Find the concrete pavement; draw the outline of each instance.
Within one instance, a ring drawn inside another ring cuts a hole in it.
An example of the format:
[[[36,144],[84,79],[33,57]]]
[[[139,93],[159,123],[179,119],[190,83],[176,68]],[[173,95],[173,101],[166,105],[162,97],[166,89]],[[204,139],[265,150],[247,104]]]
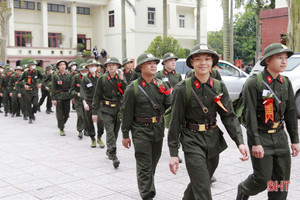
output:
[[[94,149],[90,148],[90,139],[84,136],[83,140],[77,140],[76,121],[76,112],[71,112],[65,129],[66,133],[65,137],[60,136],[56,121],[55,114],[46,115],[44,106],[41,112],[36,115],[37,119],[32,125],[20,118],[4,117],[3,113],[0,114],[0,199],[26,199],[30,200],[41,199],[84,199],[123,200],[140,199],[137,186],[135,162],[133,148],[127,150],[121,146],[121,132],[118,141],[118,156],[121,163],[119,169],[114,169],[111,162],[105,155],[106,148],[101,150],[98,146]],[[235,200],[237,184],[243,180],[252,172],[251,161],[243,162],[239,160],[240,155],[234,143],[224,130],[229,147],[221,154],[220,163],[215,174],[218,181],[211,186],[214,200]],[[177,175],[172,175],[168,168],[169,155],[165,136],[162,155],[158,165],[155,180],[157,192],[155,200],[182,199],[183,193],[189,181],[184,162],[181,166]],[[292,158],[292,175],[288,199],[293,200],[300,198],[300,157]],[[267,199],[266,191],[250,199],[262,200]]]

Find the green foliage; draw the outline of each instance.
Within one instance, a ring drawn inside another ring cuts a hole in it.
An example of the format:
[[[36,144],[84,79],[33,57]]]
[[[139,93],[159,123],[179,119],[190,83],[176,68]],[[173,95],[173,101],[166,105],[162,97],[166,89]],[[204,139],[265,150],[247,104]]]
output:
[[[77,64],[77,66],[78,66],[86,61],[82,60],[84,59],[78,58],[74,58],[76,59],[71,60]]]
[[[221,55],[222,53],[223,55],[223,30],[218,30],[220,31],[209,31],[207,34],[207,39],[208,37],[207,41],[208,45],[210,45],[216,52],[217,50],[217,53]]]
[[[85,46],[84,44],[78,43],[77,44],[77,50],[78,52],[82,52],[84,50]]]
[[[91,57],[91,51],[83,51],[82,56],[83,54],[83,57],[87,58]]]
[[[164,54],[170,52],[174,53],[177,57],[181,58],[185,58],[186,57],[186,53],[184,49],[180,47],[180,46],[177,40],[172,37],[165,37],[165,38],[164,42],[161,36],[157,36],[151,43],[146,51],[147,52],[152,53],[155,57],[160,58],[162,58]]]
[[[31,60],[35,60],[34,59],[30,57],[27,57],[21,60],[23,61],[20,62],[20,66],[23,66],[25,64],[29,64],[27,63]]]
[[[234,23],[234,55],[235,59],[237,57],[242,60],[245,64],[251,64],[253,60],[254,57],[255,59],[256,43],[256,29],[255,12],[253,11],[246,11],[245,13],[241,14],[237,14],[236,19]]]
[[[184,51],[185,49],[185,57],[189,57],[188,56],[190,53],[190,49],[186,49],[185,47]]]

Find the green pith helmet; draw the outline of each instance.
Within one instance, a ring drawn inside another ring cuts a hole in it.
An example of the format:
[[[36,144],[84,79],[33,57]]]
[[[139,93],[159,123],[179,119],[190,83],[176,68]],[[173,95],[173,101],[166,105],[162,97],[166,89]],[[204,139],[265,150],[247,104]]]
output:
[[[17,71],[15,70],[22,70],[24,69],[20,66],[18,66],[13,70]]]
[[[147,62],[152,61],[156,61],[156,63],[157,65],[160,61],[160,59],[156,58],[153,54],[149,53],[144,53],[140,55],[137,59],[137,65],[135,69],[136,72],[141,72],[140,68],[138,67],[141,65]]]
[[[190,60],[192,56],[197,54],[204,53],[212,54],[213,58],[213,66],[214,66],[218,63],[219,59],[219,57],[216,51],[210,46],[206,44],[199,44],[195,46],[194,46],[186,60],[186,64],[191,68],[193,68],[193,66],[191,64]]]
[[[164,53],[162,64],[164,64],[164,61],[172,59],[175,59],[177,62],[178,58],[175,54],[174,54],[170,52],[169,52],[165,54]]]
[[[92,65],[96,65],[99,66],[100,64],[100,62],[94,59],[89,59],[88,61],[87,59],[86,66],[87,67]]]
[[[109,64],[117,64],[120,66],[118,67],[119,69],[121,65],[119,61],[116,57],[111,57],[109,58],[108,58],[104,64],[105,69],[108,63]]]
[[[77,67],[77,63],[73,61],[71,61],[68,65],[69,68],[71,68],[71,66],[76,65]]]
[[[87,70],[86,65],[86,63],[81,63],[79,66],[78,70],[80,71]]]
[[[293,55],[294,53],[293,51],[286,46],[280,43],[274,43],[268,46],[264,49],[264,55],[260,63],[261,66],[266,66],[266,62],[265,62],[267,58],[272,56],[276,54],[286,52],[288,56],[289,57]]]
[[[28,66],[33,65],[37,65],[38,64],[37,61],[33,60],[29,60],[31,61],[28,61]]]
[[[22,65],[23,69],[25,69],[29,67],[28,64],[24,64]]]
[[[63,62],[67,65],[66,66],[67,69],[68,65],[67,61],[63,60],[58,60],[55,66],[58,70],[58,67],[59,63]]]
[[[52,65],[48,65],[47,67],[46,65],[45,71],[47,71],[52,69]]]
[[[128,63],[133,63],[133,60],[132,60],[128,58],[124,59],[122,63],[123,65],[123,66]]]
[[[12,67],[10,66],[6,66],[5,68],[5,72],[13,71]]]

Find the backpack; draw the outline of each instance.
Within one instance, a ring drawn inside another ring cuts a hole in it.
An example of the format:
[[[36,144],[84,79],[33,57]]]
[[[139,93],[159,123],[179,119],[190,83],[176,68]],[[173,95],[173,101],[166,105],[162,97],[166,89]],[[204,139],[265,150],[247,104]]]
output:
[[[246,127],[246,124],[244,115],[244,111],[243,94],[242,96],[243,92],[244,86],[241,91],[238,98],[233,100],[232,102],[233,108],[240,123],[241,124],[245,127]],[[257,77],[257,82],[259,92],[260,91],[262,87],[262,73],[260,72],[255,75],[252,75]],[[281,75],[281,76],[283,79],[283,81],[287,88],[289,87],[288,82],[286,78],[286,77]]]

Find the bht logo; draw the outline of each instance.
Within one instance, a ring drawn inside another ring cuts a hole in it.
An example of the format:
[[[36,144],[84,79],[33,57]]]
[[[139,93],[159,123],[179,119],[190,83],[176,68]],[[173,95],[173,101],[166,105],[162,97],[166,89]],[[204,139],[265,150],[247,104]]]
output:
[[[276,192],[280,189],[281,192],[286,191],[286,192],[288,191],[288,187],[290,183],[290,181],[280,181],[280,183],[277,182],[279,181],[268,181],[267,186],[267,191]]]

